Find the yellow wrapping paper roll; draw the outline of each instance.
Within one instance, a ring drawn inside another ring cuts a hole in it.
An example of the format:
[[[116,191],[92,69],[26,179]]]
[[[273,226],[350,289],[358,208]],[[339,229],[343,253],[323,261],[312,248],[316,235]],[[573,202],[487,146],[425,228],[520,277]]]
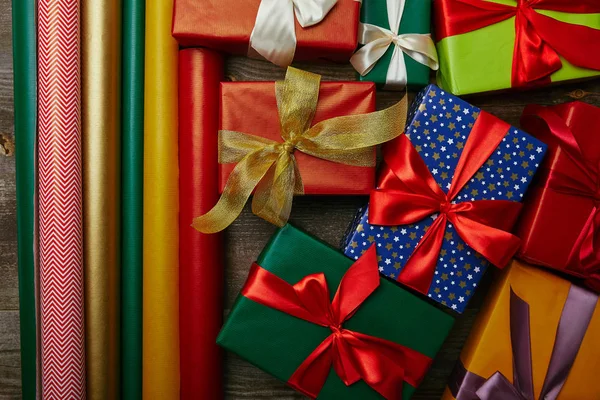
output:
[[[81,4],[82,34],[82,116],[84,192],[84,250],[86,357],[87,399],[115,399],[119,397],[120,360],[119,356],[120,332],[120,287],[119,282],[120,270],[120,98],[121,42],[121,0],[83,0]]]
[[[514,261],[502,274],[502,278],[497,281],[478,317],[460,357],[465,369],[486,379],[498,371],[513,381],[513,361],[510,326],[510,288],[529,304],[530,313],[531,347],[533,374],[534,398],[539,398],[548,369],[556,337],[557,329],[571,286],[570,282],[550,273],[533,267],[518,261]],[[600,307],[596,306],[594,313],[567,379],[559,395],[557,400],[584,399],[597,399],[600,394],[600,382],[597,378],[597,372],[600,367]],[[455,400],[448,386],[441,400]]]
[[[143,282],[143,399],[179,399],[179,370],[178,243],[178,130],[177,119],[178,45],[171,35],[171,21],[173,0],[146,0],[145,108],[144,157]]]

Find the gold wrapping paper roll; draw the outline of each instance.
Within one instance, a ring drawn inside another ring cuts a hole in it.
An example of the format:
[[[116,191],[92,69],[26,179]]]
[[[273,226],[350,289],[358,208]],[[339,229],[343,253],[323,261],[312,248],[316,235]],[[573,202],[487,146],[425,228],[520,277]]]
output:
[[[85,323],[87,398],[91,400],[99,399],[118,399],[120,394],[119,378],[120,308],[119,303],[120,287],[120,98],[121,40],[121,0],[82,0],[82,114],[84,193],[84,262],[85,288]]]
[[[143,283],[143,399],[179,399],[179,356],[178,231],[178,189],[178,72],[178,45],[171,35],[171,21],[173,0],[146,0],[145,106],[144,151]]]

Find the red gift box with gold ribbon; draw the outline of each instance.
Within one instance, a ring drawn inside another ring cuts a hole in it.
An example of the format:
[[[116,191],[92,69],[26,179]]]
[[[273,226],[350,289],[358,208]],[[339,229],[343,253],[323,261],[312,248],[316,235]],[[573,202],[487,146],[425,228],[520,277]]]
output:
[[[585,279],[588,286],[600,292],[600,108],[580,102],[573,102],[550,107],[530,106],[525,109],[522,119],[523,128],[549,145],[549,152],[529,193],[518,230],[522,245],[519,256],[528,262],[563,271]]]

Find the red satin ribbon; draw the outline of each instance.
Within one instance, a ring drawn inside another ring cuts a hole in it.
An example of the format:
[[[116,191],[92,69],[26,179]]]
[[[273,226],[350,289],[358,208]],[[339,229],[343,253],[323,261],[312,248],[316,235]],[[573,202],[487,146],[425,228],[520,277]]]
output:
[[[423,160],[404,134],[383,147],[385,165],[379,187],[371,193],[369,209],[369,224],[391,226],[412,224],[436,213],[440,213],[430,227],[399,274],[396,280],[426,295],[432,281],[442,245],[447,223],[451,222],[459,235],[469,246],[493,264],[501,268],[507,264],[519,248],[520,240],[509,232],[515,223],[522,205],[517,202],[501,200],[488,201],[484,200],[454,203],[453,200],[495,150],[510,129],[510,125],[485,112],[481,111],[468,139],[455,171],[449,192],[444,193],[431,174]]]
[[[345,274],[331,303],[326,279],[323,273],[309,275],[293,286],[256,264],[252,266],[248,279],[242,291],[242,295],[258,303],[301,319],[330,329],[332,333],[314,350],[298,368],[288,381],[289,385],[308,396],[316,398],[325,383],[332,366],[343,382],[348,386],[362,379],[366,383],[386,399],[401,399],[403,383],[406,382],[415,387],[419,385],[432,361],[430,358],[416,351],[396,343],[343,328],[343,323],[351,318],[365,300],[378,288],[380,280],[375,247],[371,247]]]
[[[573,170],[565,170],[567,165],[563,163],[560,171],[552,170],[545,173],[542,180],[543,184],[542,188],[549,191],[546,197],[552,196],[552,192],[556,192],[579,197],[591,198],[593,206],[590,214],[577,239],[569,256],[566,268],[584,276],[586,285],[600,293],[600,161],[590,161],[585,155],[578,143],[577,137],[561,117],[551,109],[543,106],[532,105],[525,109],[522,119],[522,125],[527,124],[531,118],[539,118],[548,126],[549,132],[554,141],[558,141],[561,150],[570,159]],[[577,106],[576,102],[571,106]]]
[[[562,68],[561,56],[571,63],[579,67],[600,70],[600,31],[589,27],[563,22],[539,13],[535,10],[544,10],[577,13],[600,13],[600,0],[517,0],[517,6],[512,6],[481,0],[438,0],[435,9],[436,37],[438,41],[448,37],[470,32],[516,17],[515,22],[516,37],[513,60],[512,79],[512,87],[537,86],[550,83],[550,75]]]

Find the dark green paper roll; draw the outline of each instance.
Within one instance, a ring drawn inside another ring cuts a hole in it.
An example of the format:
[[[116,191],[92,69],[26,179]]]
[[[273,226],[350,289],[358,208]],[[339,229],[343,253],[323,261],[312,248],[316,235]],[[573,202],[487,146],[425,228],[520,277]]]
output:
[[[122,132],[122,268],[121,285],[122,289],[121,330],[121,348],[122,366],[121,371],[122,399],[142,399],[142,265],[143,177],[144,68],[145,18],[145,0],[123,0],[122,92],[123,97]]]
[[[36,399],[37,385],[37,316],[36,275],[37,255],[36,224],[36,153],[37,131],[37,57],[36,24],[36,0],[12,0],[13,40],[14,100],[15,147],[16,157],[18,248],[18,258],[20,317],[21,368],[23,400]]]

